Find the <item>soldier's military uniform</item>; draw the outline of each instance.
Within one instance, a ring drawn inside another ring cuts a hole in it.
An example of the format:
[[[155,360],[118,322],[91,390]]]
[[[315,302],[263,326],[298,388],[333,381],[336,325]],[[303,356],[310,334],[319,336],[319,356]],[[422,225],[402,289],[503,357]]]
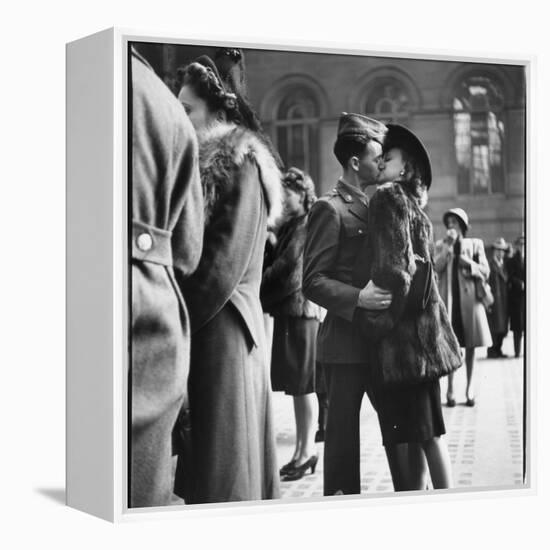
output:
[[[306,297],[326,309],[327,313],[318,335],[317,359],[323,366],[327,382],[329,402],[324,454],[324,495],[332,495],[339,491],[348,494],[360,493],[359,444],[359,415],[363,394],[367,391],[372,401],[368,380],[369,376],[365,352],[352,327],[352,321],[361,289],[353,286],[352,282],[354,265],[366,237],[368,214],[368,199],[362,191],[340,179],[333,190],[315,202],[309,214],[304,255],[304,268],[303,289]],[[366,135],[370,123],[381,126],[378,122],[359,115],[345,115],[359,118],[359,131]],[[344,115],[340,122],[341,129]]]

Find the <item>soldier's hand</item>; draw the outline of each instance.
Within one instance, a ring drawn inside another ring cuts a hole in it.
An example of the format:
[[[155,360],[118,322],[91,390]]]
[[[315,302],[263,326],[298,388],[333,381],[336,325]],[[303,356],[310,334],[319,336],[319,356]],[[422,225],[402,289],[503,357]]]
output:
[[[360,291],[358,302],[358,307],[371,310],[383,310],[388,308],[391,304],[393,296],[391,292],[383,289],[374,284],[372,280]]]

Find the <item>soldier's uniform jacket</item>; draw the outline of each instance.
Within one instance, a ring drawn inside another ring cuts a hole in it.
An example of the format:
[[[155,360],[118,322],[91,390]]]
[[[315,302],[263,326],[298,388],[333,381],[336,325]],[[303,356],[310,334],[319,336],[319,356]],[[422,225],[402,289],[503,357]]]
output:
[[[308,217],[307,232],[304,254],[304,267],[303,290],[306,297],[326,309],[327,314],[319,332],[317,346],[317,360],[322,363],[360,363],[365,361],[365,354],[352,330],[352,321],[357,304],[360,290],[352,285],[353,267],[366,235],[368,219],[368,202],[366,196],[359,190],[340,179],[334,189],[314,203]]]

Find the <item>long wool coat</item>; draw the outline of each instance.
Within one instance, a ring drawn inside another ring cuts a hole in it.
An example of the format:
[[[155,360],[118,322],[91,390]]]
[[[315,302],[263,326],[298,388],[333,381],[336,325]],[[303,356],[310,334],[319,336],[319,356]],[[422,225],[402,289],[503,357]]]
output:
[[[509,288],[509,303],[510,329],[513,331],[521,331],[525,330],[525,261],[517,251],[514,256],[509,260],[507,265],[509,278],[508,280]]]
[[[393,295],[391,306],[380,313],[357,308],[354,321],[362,336],[383,382],[387,384],[407,383],[435,379],[456,369],[462,364],[460,349],[452,328],[444,305],[437,290],[436,281],[432,279],[432,291],[425,310],[410,313],[407,304],[412,279],[416,269],[415,254],[428,261],[432,261],[433,239],[432,224],[421,208],[418,201],[407,188],[398,183],[392,183],[379,188],[373,196],[369,205],[369,228],[364,248],[356,265],[354,281],[359,286],[364,286],[370,278],[376,285],[391,291]]]
[[[494,302],[490,308],[488,314],[488,319],[491,333],[495,335],[504,334],[508,333],[508,275],[504,263],[500,265],[492,258],[489,262],[490,269],[489,282],[492,292],[494,298]]]
[[[464,330],[465,348],[492,346],[492,341],[485,308],[481,302],[477,300],[476,296],[474,279],[479,278],[487,279],[490,271],[484,249],[483,242],[479,239],[463,238],[461,244],[461,254],[469,260],[469,267],[459,267],[458,274],[461,313]],[[453,304],[452,285],[453,247],[441,240],[436,243],[435,251],[434,266],[437,273],[440,294],[446,306],[450,318],[452,318],[452,309],[457,304]]]
[[[190,326],[186,306],[176,284],[174,274],[182,281],[196,269],[201,254],[203,231],[203,205],[198,166],[198,148],[194,130],[182,107],[165,85],[137,53],[133,52],[131,64],[132,88],[131,198],[132,212],[131,259],[131,289],[132,293],[130,390],[131,394],[130,507],[169,505],[172,494],[171,432],[177,415],[186,395],[189,366]]]
[[[281,176],[274,160],[267,147],[255,134],[231,124],[221,124],[200,137],[200,173],[206,201],[206,222],[203,253],[198,267],[193,276],[180,282],[191,315],[192,337],[189,388],[193,463],[177,470],[176,491],[182,486],[191,488],[185,495],[186,502],[198,503],[277,498],[279,493],[271,409],[269,381],[263,318],[259,295],[268,218],[277,215],[281,206]]]

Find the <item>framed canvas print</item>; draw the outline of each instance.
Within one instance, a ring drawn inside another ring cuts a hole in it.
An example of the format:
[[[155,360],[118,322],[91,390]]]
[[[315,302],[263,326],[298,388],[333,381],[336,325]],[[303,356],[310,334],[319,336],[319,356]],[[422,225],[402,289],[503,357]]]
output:
[[[370,51],[350,46],[236,43],[212,38],[161,37],[111,29],[67,45],[67,504],[112,521],[167,515],[297,505],[326,506],[421,498],[455,498],[489,492],[524,494],[534,489],[532,442],[532,366],[529,362],[527,261],[532,60],[491,59],[418,52]]]

